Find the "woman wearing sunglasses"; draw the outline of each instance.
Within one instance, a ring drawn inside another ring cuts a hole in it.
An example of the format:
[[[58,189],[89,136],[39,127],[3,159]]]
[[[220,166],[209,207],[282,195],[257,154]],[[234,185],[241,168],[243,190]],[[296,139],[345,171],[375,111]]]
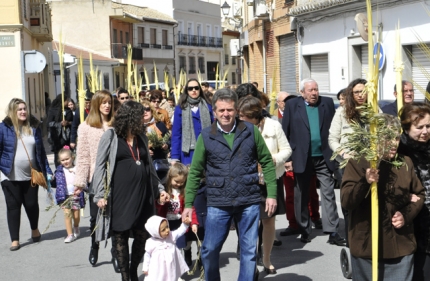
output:
[[[178,161],[186,165],[191,163],[197,138],[203,128],[210,126],[213,121],[213,112],[209,101],[205,97],[199,82],[195,79],[189,79],[175,109],[173,122],[171,144],[172,144],[171,153],[172,165],[177,161]]]
[[[156,110],[149,101],[145,100],[140,103],[143,105],[144,113],[143,119],[145,127],[146,133],[149,139],[149,152],[155,168],[157,175],[162,183],[163,183],[167,175],[169,162],[168,164],[167,156],[168,150],[170,146],[170,137],[168,138],[169,131],[164,123],[160,120],[161,116],[157,114]],[[159,138],[164,140],[160,143],[151,143],[151,134],[155,134]],[[160,162],[166,165],[159,165]]]

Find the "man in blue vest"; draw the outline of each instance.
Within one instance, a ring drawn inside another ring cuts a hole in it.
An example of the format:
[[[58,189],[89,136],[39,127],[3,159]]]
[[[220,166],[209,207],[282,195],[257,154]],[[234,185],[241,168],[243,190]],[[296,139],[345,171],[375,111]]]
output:
[[[272,157],[257,127],[249,123],[237,119],[237,95],[229,89],[221,89],[216,92],[212,100],[212,104],[216,121],[209,127],[203,129],[197,141],[185,191],[185,207],[182,218],[191,218],[193,202],[200,184],[204,171],[206,171],[207,201],[207,215],[205,227],[205,237],[201,252],[202,261],[204,268],[206,281],[215,281],[220,280],[219,265],[219,254],[229,232],[233,217],[237,222],[239,232],[240,256],[240,270],[238,280],[243,281],[253,280],[256,267],[256,246],[258,235],[258,223],[260,215],[261,189],[260,191],[258,164],[261,166],[267,188],[267,197],[264,208],[270,217],[277,208],[276,197],[276,177]]]
[[[334,189],[334,180],[331,173],[334,169],[334,162],[329,160],[333,153],[328,144],[328,137],[330,125],[335,112],[333,99],[319,96],[318,83],[314,80],[309,78],[301,81],[300,86],[302,96],[290,100],[286,103],[282,122],[283,128],[291,147],[293,151],[291,159],[292,160],[291,169],[293,171],[295,180],[294,195],[294,207],[295,215],[301,234],[301,242],[306,243],[310,242],[309,236],[311,232],[311,222],[308,209],[310,182],[313,174],[317,174],[317,178],[320,183],[322,218],[323,231],[329,234],[328,243],[341,246],[345,243],[345,239],[338,234],[339,220],[336,203]]]

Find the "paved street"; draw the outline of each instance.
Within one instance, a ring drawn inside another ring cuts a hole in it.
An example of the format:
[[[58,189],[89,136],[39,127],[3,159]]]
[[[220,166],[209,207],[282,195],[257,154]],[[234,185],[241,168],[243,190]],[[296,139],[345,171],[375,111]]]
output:
[[[0,245],[0,280],[33,280],[51,281],[56,280],[68,281],[83,280],[120,280],[120,275],[114,272],[110,259],[110,242],[106,248],[100,248],[98,264],[94,267],[89,264],[88,259],[90,245],[89,234],[89,213],[87,208],[81,222],[81,237],[73,243],[67,244],[63,242],[66,235],[62,211],[58,212],[56,220],[43,236],[39,243],[32,243],[30,238],[31,234],[29,224],[23,208],[22,215],[20,237],[21,249],[15,252],[9,251],[10,239],[7,226],[4,193],[0,192],[0,237],[2,237]],[[344,280],[339,264],[339,255],[341,247],[326,244],[328,237],[319,230],[314,230],[311,243],[303,244],[295,236],[285,237],[279,237],[283,244],[279,247],[274,247],[272,254],[272,262],[278,271],[277,275],[268,276],[264,273],[260,273],[260,280],[289,280],[293,281],[324,280],[336,281]],[[237,280],[239,265],[235,255],[237,239],[236,233],[232,230],[222,250],[220,263],[222,280]],[[47,205],[46,200],[46,193],[42,188],[39,192],[40,215],[39,228],[43,232],[54,213],[54,209],[48,212],[44,210]],[[278,216],[276,224],[277,234],[288,225],[285,216]],[[197,275],[191,277],[187,276],[184,280],[199,280]],[[336,190],[336,196],[339,201],[339,190]],[[53,163],[53,155],[48,157]],[[341,219],[341,227],[343,230],[343,219]],[[264,269],[259,266],[260,272]],[[139,280],[144,280],[142,275]]]

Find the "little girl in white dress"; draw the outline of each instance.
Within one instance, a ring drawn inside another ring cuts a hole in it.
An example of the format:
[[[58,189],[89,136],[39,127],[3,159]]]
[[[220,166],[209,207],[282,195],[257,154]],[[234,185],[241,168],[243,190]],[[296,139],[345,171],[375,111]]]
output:
[[[189,219],[178,228],[177,230],[170,232],[168,221],[164,218],[159,216],[151,216],[145,225],[145,228],[152,237],[146,241],[145,252],[143,264],[143,272],[146,276],[144,281],[177,281],[180,276],[189,270],[189,269],[182,255],[176,245],[176,241],[180,236],[184,235],[188,228]]]

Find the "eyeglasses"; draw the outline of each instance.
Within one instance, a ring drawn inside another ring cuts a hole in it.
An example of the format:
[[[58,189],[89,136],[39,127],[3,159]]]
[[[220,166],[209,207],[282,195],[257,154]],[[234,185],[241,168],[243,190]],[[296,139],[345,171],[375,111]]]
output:
[[[190,86],[192,87],[187,87],[187,90],[190,91],[195,90],[195,91],[199,90],[199,86],[192,86],[194,87]]]
[[[126,97],[121,97],[118,99],[123,100],[127,100],[131,97],[128,96]]]
[[[353,94],[355,95],[366,94],[362,92],[364,91],[363,90],[359,90],[357,91],[353,91]]]
[[[160,100],[151,100],[151,102],[156,103],[160,103]]]
[[[147,112],[151,111],[151,108],[149,107],[143,107],[144,111],[148,111]]]

